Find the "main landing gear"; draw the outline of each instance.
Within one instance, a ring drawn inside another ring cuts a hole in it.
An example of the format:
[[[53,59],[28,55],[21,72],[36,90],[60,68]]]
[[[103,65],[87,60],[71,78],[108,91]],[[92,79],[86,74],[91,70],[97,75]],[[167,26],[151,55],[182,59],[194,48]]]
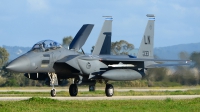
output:
[[[53,87],[56,85],[58,85],[58,81],[57,74],[53,73],[48,73],[49,78],[50,80],[50,84],[52,87],[51,91],[50,93],[52,97],[55,97],[56,95],[56,89]],[[108,97],[112,97],[114,94],[114,89],[113,85],[109,84],[106,84],[105,91],[106,96]],[[78,92],[78,89],[77,84],[71,84],[69,88],[69,92],[70,96],[77,96]],[[95,91],[95,85],[89,85],[89,91]]]
[[[53,73],[48,73],[48,75],[50,79],[50,84],[52,87],[51,92],[50,93],[52,97],[55,97],[56,95],[56,88],[55,90],[54,85],[58,85],[58,83],[57,74]]]
[[[69,88],[69,92],[70,96],[77,96],[78,92],[78,89],[77,84],[71,84]],[[95,91],[95,85],[89,85],[89,91]]]
[[[89,91],[95,91],[95,85],[89,85]]]
[[[114,89],[113,85],[109,84],[106,84],[105,91],[106,96],[108,97],[112,97],[114,94]]]
[[[106,84],[105,91],[106,96],[108,97],[112,97],[114,94],[114,88],[112,84]],[[77,96],[78,92],[78,89],[77,84],[71,84],[69,88],[69,92],[70,96]],[[91,91],[95,90],[95,87],[93,86],[89,86],[89,91],[91,88]]]
[[[71,84],[69,88],[70,97],[71,96],[77,96],[78,92],[78,89],[77,84]]]

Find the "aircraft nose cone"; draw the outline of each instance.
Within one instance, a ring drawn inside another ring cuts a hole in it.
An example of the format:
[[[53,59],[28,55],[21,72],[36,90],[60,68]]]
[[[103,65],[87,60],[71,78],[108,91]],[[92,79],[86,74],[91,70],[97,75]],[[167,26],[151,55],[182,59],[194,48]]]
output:
[[[30,60],[26,57],[28,56],[22,56],[14,60],[7,65],[6,69],[17,72],[27,72],[30,66]]]

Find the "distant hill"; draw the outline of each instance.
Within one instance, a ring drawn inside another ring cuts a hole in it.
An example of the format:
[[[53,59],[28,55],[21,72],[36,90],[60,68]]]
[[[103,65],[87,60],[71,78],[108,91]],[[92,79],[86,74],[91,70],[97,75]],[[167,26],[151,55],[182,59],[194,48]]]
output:
[[[27,52],[32,48],[30,47],[25,47],[13,46],[9,46],[3,45],[4,48],[8,51],[9,55],[9,61],[10,61],[18,57]]]
[[[193,52],[200,52],[200,43],[193,43],[189,44],[183,44],[171,46],[163,47],[155,48],[154,50],[154,54],[160,58],[167,59],[179,59],[179,53],[182,52],[188,52],[186,53],[191,54]]]
[[[158,58],[167,59],[179,59],[179,53],[182,52],[186,52],[190,55],[193,52],[200,52],[200,43],[193,43],[189,44],[183,44],[170,46],[164,47],[158,47],[154,49],[154,56],[155,54]],[[133,49],[135,50],[130,51],[130,54],[136,56],[138,51],[138,49]]]
[[[179,59],[179,53],[182,52],[186,52],[190,54],[193,52],[200,52],[200,43],[192,43],[190,44],[183,44],[171,46],[163,47],[158,47],[154,49],[154,54],[160,58],[167,59]],[[9,60],[10,61],[27,52],[32,48],[30,47],[25,47],[13,46],[9,46],[3,45],[4,48],[8,51],[10,55]],[[134,49],[130,54],[135,55],[137,54],[138,49]]]

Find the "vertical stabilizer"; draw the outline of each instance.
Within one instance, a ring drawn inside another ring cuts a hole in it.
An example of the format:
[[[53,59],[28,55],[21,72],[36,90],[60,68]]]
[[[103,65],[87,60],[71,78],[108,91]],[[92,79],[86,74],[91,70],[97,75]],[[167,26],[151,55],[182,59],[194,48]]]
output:
[[[144,34],[142,38],[142,39],[138,53],[137,58],[141,58],[152,59],[154,58],[154,54],[153,50],[154,46],[154,28],[155,16],[152,14],[147,14],[148,19],[149,18]]]
[[[105,20],[102,28],[97,41],[94,48],[92,55],[103,55],[110,54],[111,50],[111,43],[112,27],[112,18],[109,16],[107,16]]]

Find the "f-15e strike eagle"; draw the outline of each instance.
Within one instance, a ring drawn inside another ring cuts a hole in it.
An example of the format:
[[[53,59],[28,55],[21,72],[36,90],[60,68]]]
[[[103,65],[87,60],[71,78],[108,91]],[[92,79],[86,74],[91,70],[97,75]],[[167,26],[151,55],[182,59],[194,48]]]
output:
[[[70,44],[68,49],[62,46],[56,42],[51,40],[44,40],[39,42],[34,45],[30,51],[14,60],[8,64],[7,69],[12,71],[24,73],[25,77],[35,80],[44,80],[51,83],[50,84],[52,87],[51,92],[51,96],[54,97],[56,96],[56,91],[53,85],[59,85],[62,79],[74,78],[73,84],[71,84],[69,88],[69,92],[71,96],[76,96],[78,93],[78,84],[86,85],[90,85],[90,87],[94,87],[97,82],[106,82],[105,92],[106,96],[111,97],[114,93],[114,87],[108,83],[109,80],[120,81],[127,81],[141,79],[145,74],[145,70],[149,68],[162,67],[166,66],[170,66],[189,65],[189,61],[185,60],[170,60],[154,59],[153,49],[154,43],[154,28],[155,16],[152,14],[146,14],[149,19],[143,36],[137,56],[135,57],[128,55],[121,56],[117,55],[110,55],[111,45],[112,23],[112,17],[107,17],[104,23],[98,39],[95,46],[92,54],[90,55],[80,54],[76,52],[83,46],[89,35],[94,25],[88,24],[83,25]],[[176,64],[161,64],[156,62],[169,62],[167,61],[183,62]]]

